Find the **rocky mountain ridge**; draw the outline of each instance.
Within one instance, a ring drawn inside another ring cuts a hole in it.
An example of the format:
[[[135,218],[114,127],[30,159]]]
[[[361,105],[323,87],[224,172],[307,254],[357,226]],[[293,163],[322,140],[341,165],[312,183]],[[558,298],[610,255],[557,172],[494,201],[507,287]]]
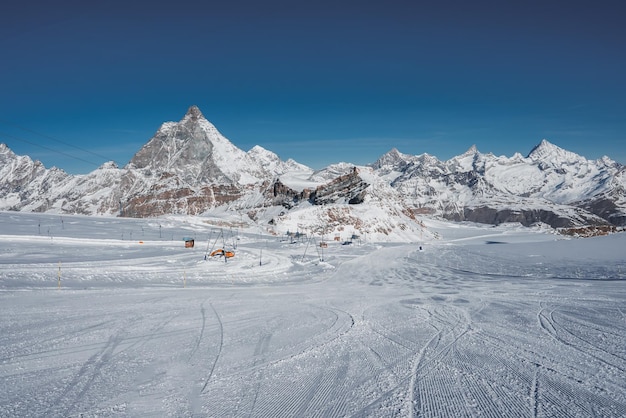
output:
[[[441,161],[427,154],[416,156],[402,154],[394,149],[369,166],[375,170],[403,195],[407,203],[419,213],[435,214],[451,220],[461,221],[466,220],[484,223],[520,222],[526,226],[541,221],[555,227],[566,227],[585,224],[600,225],[604,224],[625,225],[626,203],[624,190],[626,183],[625,167],[605,157],[597,160],[588,160],[544,140],[525,157],[518,153],[510,157],[482,154],[474,146],[463,154],[446,161]]]
[[[282,161],[276,154],[257,146],[246,152],[236,147],[207,120],[196,106],[191,106],[180,122],[165,122],[124,168],[120,168],[110,161],[87,175],[72,176],[57,168],[46,169],[41,163],[26,156],[16,156],[5,144],[0,144],[0,210],[11,210],[117,216],[143,217],[177,214],[201,215],[217,209],[228,209],[251,214],[269,213],[271,207],[279,208],[274,220],[300,210],[315,208],[344,208],[337,213],[359,209],[353,223],[366,216],[367,208],[376,206],[378,215],[403,218],[393,225],[420,225],[416,217],[426,213],[451,220],[490,223],[519,222],[526,226],[543,222],[556,228],[588,226],[622,226],[626,224],[626,168],[606,157],[592,161],[543,140],[525,157],[518,153],[510,157],[482,154],[474,146],[463,154],[442,162],[429,154],[407,155],[393,149],[368,166],[356,167],[346,163],[330,166],[317,172],[292,160]],[[284,181],[294,174],[307,179],[312,186],[298,189]]]

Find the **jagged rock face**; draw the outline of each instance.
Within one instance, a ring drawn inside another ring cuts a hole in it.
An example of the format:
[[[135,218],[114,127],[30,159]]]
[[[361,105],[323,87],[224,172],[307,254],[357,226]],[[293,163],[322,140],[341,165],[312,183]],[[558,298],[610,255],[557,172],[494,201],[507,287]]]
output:
[[[157,188],[144,195],[133,196],[121,209],[121,215],[128,217],[151,217],[164,214],[176,214],[199,215],[207,211],[208,208],[213,208],[235,200],[241,196],[240,190],[236,186],[213,185],[209,185],[196,190],[188,188],[164,189],[160,190]]]
[[[592,213],[594,213],[603,218],[608,220],[612,223],[618,225],[623,225],[626,215],[619,209],[614,201],[603,197],[598,198],[582,204],[581,207],[582,207]]]
[[[545,209],[536,209],[522,210],[504,209],[500,210],[496,208],[484,207],[479,207],[475,208],[464,208],[463,218],[456,220],[464,220],[473,222],[497,225],[503,223],[517,222],[525,226],[530,226],[537,223],[543,223],[551,226],[555,228],[567,228],[575,226],[581,223],[588,225],[603,225],[606,223],[600,218],[581,213],[577,214],[581,219],[577,220],[570,215],[566,216],[556,211]]]
[[[302,201],[307,199],[310,195],[310,190],[306,189],[300,192],[292,189],[281,182],[280,179],[276,179],[271,188],[266,191],[265,196],[271,203],[274,206],[282,206],[290,210],[295,205]]]
[[[315,191],[310,195],[309,200],[315,205],[321,205],[342,202],[350,204],[358,204],[363,202],[368,184],[363,179],[359,177],[358,170],[356,167],[349,173],[338,177],[334,180],[324,185],[317,187]]]
[[[607,220],[613,225],[621,226],[626,225],[626,167],[621,167],[616,174],[607,180],[602,180],[607,185],[605,191],[578,203],[577,206],[585,209]]]
[[[0,144],[0,175],[3,180],[0,184],[0,191],[3,195],[14,193],[20,193],[26,190],[33,182],[37,182],[41,184],[43,193],[47,189],[46,185],[51,183],[50,179],[40,180],[44,176],[51,177],[41,162],[32,160],[26,156],[17,156],[4,144]],[[26,194],[21,196],[25,198]]]
[[[139,169],[153,169],[176,173],[187,182],[202,181],[210,181],[227,182],[231,180],[215,165],[211,158],[214,146],[204,138],[204,132],[194,132],[193,126],[189,127],[183,125],[168,132],[159,131],[151,141],[145,146],[131,159],[130,164]],[[174,163],[170,161],[176,156]]]
[[[158,173],[168,172],[179,177],[185,182],[192,185],[204,183],[225,184],[236,182],[239,178],[234,171],[224,172],[219,161],[221,157],[218,151],[225,151],[233,154],[233,159],[246,159],[245,153],[235,147],[219,133],[215,127],[206,120],[196,106],[191,106],[182,120],[178,123],[166,123],[159,129],[155,135],[129,162],[130,167]]]
[[[285,185],[278,179],[274,182],[271,195],[274,204],[279,204],[287,208],[290,208],[302,201],[306,200],[315,205],[321,205],[341,203],[354,204],[358,204],[363,203],[369,184],[360,177],[357,167],[353,167],[350,172],[340,176],[325,184],[318,186],[315,190],[305,189],[299,193]]]
[[[0,207],[5,210],[26,210],[34,212],[45,212],[51,209],[55,202],[55,194],[58,187],[67,183],[71,176],[58,168],[46,169],[41,162],[33,160],[26,156],[17,156],[4,144],[0,144]]]

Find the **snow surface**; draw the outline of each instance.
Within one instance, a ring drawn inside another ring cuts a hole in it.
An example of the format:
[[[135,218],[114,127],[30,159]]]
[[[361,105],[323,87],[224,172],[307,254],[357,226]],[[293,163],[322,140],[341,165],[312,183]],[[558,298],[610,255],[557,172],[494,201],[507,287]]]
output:
[[[0,212],[0,417],[29,416],[217,416],[356,416],[618,417],[626,415],[626,234],[586,239],[563,239],[539,227],[531,229],[508,224],[497,227],[423,220],[436,239],[408,244],[382,243],[356,239],[349,245],[333,241],[321,249],[318,239],[267,235],[265,228],[242,220],[240,215],[220,218],[174,217],[134,219]],[[236,256],[227,260],[204,256],[217,247],[235,250]],[[195,238],[194,248],[184,248],[183,237]]]

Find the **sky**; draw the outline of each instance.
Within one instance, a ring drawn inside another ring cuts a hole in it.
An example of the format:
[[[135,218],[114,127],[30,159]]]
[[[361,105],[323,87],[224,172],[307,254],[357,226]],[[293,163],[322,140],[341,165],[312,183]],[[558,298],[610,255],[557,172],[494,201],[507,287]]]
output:
[[[408,0],[364,1],[230,1],[124,2],[44,1],[18,2],[13,0],[0,5],[0,140],[19,155],[26,155],[74,174],[88,173],[110,159],[122,167],[156,132],[163,122],[180,120],[191,105],[197,105],[209,121],[236,146],[246,151],[257,145],[316,169],[338,162],[369,164],[393,148],[411,155],[427,153],[444,160],[460,154],[475,144],[481,152],[510,156],[517,152],[526,155],[543,139],[593,160],[606,155],[626,165],[626,28],[620,1],[426,1]]]

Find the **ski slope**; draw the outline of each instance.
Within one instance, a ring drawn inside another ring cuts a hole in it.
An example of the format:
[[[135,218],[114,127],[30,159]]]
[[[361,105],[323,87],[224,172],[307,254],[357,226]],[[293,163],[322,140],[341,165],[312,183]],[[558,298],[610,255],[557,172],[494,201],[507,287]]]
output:
[[[422,417],[620,417],[626,415],[626,234],[584,239],[563,239],[546,231],[507,225],[497,227],[424,221],[442,239],[416,243],[330,242],[323,250],[311,240],[294,241],[268,235],[256,224],[240,230],[199,218],[123,219],[2,212],[0,216],[0,417],[47,416],[305,417],[322,416],[378,417],[385,416]],[[204,256],[219,245],[235,250],[235,257],[227,260]],[[194,248],[184,248],[183,236],[196,238]]]

